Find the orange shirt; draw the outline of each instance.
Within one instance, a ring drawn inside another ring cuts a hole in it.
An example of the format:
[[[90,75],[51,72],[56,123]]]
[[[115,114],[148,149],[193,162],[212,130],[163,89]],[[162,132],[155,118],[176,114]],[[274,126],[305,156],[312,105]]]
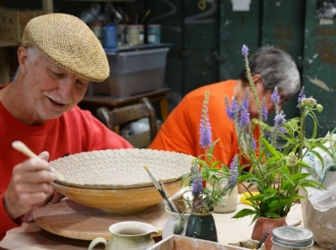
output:
[[[221,161],[228,166],[231,162],[234,156],[239,153],[237,139],[233,121],[227,116],[224,99],[226,95],[230,103],[233,95],[233,90],[237,80],[229,80],[201,87],[187,94],[183,99],[171,113],[163,124],[159,132],[150,146],[151,149],[165,150],[184,153],[196,156],[204,154],[204,150],[200,145],[200,123],[202,110],[202,106],[206,90],[209,91],[208,113],[211,126],[212,136],[212,141],[219,139],[215,147],[213,154],[217,160]]]
[[[167,119],[163,124],[159,132],[150,146],[150,148],[179,152],[196,156],[204,154],[204,150],[200,145],[200,134],[199,134],[203,100],[207,89],[209,93],[208,113],[211,126],[212,136],[212,141],[220,139],[217,143],[214,151],[214,155],[217,160],[221,160],[224,164],[229,164],[237,152],[238,154],[237,139],[235,132],[234,124],[227,115],[225,111],[224,97],[228,96],[230,101],[233,94],[233,90],[236,80],[229,80],[223,82],[207,85],[199,88],[187,94],[177,106],[169,115]]]

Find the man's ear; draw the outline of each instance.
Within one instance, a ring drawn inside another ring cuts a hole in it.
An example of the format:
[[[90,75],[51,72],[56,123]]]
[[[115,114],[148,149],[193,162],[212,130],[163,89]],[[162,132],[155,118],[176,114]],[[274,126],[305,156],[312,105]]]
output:
[[[257,85],[259,83],[263,84],[262,83],[262,76],[259,74],[257,74],[253,76],[252,79],[255,85]]]
[[[18,57],[18,61],[20,69],[21,72],[24,73],[26,72],[26,67],[27,59],[28,55],[27,48],[26,48],[22,46],[21,45],[18,49],[17,53]]]

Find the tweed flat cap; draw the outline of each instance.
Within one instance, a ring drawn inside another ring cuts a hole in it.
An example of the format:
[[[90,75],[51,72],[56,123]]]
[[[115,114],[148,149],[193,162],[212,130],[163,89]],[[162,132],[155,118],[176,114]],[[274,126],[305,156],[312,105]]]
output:
[[[83,21],[76,17],[68,14],[56,13],[35,17],[28,22],[24,30],[22,38],[22,46],[26,47],[33,46],[37,48],[50,60],[59,66],[88,80],[99,82],[104,81],[109,75],[109,66],[107,58],[99,40],[87,25]]]

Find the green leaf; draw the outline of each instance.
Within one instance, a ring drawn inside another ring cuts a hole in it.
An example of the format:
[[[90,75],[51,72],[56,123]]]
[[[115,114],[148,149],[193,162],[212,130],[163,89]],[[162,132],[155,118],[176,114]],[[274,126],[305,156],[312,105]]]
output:
[[[251,209],[246,208],[241,210],[236,214],[231,218],[240,218],[250,215],[256,214],[256,211]]]
[[[266,148],[273,156],[279,157],[282,155],[265,139],[262,135],[260,138],[262,143]]]
[[[188,173],[184,175],[183,174],[180,184],[180,188],[182,188],[184,183],[190,176],[190,174]]]

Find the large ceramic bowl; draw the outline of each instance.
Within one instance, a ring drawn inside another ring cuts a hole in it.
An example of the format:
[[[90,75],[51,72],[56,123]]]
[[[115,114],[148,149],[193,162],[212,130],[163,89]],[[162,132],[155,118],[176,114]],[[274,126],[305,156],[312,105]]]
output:
[[[190,171],[192,156],[185,154],[147,149],[120,149],[118,150],[104,150],[80,153],[64,157],[50,162],[50,165],[56,169],[64,178],[56,180],[53,185],[59,192],[76,202],[91,207],[97,208],[116,213],[131,213],[141,211],[153,205],[160,203],[163,199],[158,192],[144,167],[146,165],[156,180],[162,179],[171,196],[180,189],[180,183],[182,176]]]

